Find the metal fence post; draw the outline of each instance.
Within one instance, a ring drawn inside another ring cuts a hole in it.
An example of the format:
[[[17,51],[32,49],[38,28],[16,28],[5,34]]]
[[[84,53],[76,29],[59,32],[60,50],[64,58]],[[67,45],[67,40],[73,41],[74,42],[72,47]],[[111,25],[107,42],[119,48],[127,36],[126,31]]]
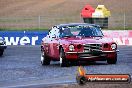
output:
[[[42,17],[38,16],[38,28],[40,28],[41,22],[41,18]]]
[[[124,31],[126,28],[126,14],[124,12]]]

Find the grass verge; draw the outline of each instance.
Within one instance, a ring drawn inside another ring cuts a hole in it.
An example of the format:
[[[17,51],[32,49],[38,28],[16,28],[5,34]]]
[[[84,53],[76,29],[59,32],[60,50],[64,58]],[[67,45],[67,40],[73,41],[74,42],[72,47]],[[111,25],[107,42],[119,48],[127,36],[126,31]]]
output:
[[[50,29],[47,28],[0,28],[0,31],[46,31]]]

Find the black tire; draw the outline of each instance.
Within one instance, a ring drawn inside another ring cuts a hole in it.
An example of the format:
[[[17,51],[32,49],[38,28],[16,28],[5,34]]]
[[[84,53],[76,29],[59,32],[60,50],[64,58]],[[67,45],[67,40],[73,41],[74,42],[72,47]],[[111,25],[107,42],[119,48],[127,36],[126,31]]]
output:
[[[0,56],[2,56],[4,51],[5,50],[0,50]]]
[[[63,49],[62,47],[60,50],[60,66],[63,67],[69,67],[70,65],[68,60],[66,59],[64,50]],[[61,61],[61,59],[62,59],[62,60]]]
[[[46,56],[45,52],[42,51],[41,56],[41,64],[44,65],[50,65],[50,63],[51,59],[47,56]]]
[[[117,52],[115,55],[115,58],[108,58],[107,61],[108,64],[116,64],[117,62]]]

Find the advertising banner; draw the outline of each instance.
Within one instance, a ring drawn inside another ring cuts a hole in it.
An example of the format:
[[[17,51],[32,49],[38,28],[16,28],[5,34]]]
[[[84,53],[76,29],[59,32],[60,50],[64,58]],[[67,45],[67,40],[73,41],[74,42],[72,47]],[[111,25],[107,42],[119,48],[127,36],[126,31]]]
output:
[[[4,38],[6,42],[7,45],[40,45],[41,43],[42,38],[46,36],[48,32],[44,31],[0,31],[0,37]]]
[[[42,40],[48,33],[47,31],[0,31],[0,37],[4,38],[6,42],[7,45],[40,45]],[[132,31],[130,30],[113,30],[115,31],[111,30],[103,30],[104,35],[105,37],[109,37],[113,39],[118,45],[132,45]]]
[[[119,45],[132,45],[132,30],[113,30],[115,31],[111,30],[107,30],[109,31],[104,30],[103,32],[105,36],[111,38]]]

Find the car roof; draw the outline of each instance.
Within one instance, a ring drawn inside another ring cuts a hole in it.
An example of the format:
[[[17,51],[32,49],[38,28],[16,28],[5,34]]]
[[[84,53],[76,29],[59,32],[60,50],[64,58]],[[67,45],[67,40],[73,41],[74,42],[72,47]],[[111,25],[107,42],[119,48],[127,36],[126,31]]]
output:
[[[60,28],[67,26],[79,26],[77,25],[83,26],[87,26],[85,25],[89,26],[100,27],[99,25],[94,24],[82,23],[69,23],[67,24],[63,24],[55,25]]]

